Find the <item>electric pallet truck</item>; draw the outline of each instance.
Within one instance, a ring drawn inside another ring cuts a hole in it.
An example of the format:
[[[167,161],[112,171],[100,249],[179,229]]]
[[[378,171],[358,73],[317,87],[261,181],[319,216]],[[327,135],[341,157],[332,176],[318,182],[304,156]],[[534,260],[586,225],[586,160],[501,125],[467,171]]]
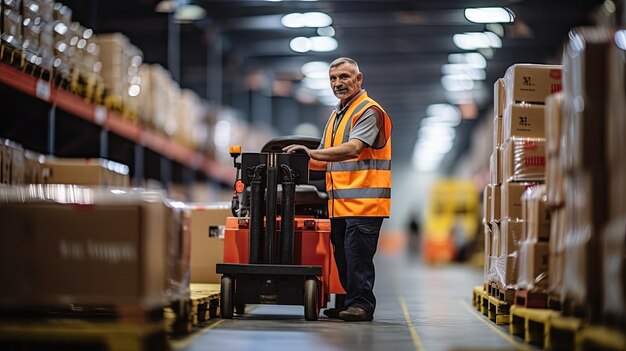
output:
[[[246,304],[264,304],[303,305],[305,320],[317,320],[320,309],[326,307],[331,293],[345,294],[339,281],[330,242],[330,222],[327,216],[327,195],[324,188],[324,172],[308,171],[309,156],[305,153],[286,154],[281,151],[283,147],[296,143],[316,149],[321,139],[305,137],[281,137],[269,141],[259,153],[241,152],[241,147],[231,147],[231,152],[237,172],[233,202],[233,217],[227,218],[224,241],[224,263],[216,265],[216,272],[222,274],[220,312],[222,318],[232,318],[234,313],[244,314]]]

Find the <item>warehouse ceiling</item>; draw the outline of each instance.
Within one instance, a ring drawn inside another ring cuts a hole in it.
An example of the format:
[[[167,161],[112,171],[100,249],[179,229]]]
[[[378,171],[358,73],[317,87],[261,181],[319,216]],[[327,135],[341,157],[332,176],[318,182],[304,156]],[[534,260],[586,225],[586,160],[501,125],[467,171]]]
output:
[[[483,53],[487,59],[485,80],[477,82],[473,92],[461,109],[466,118],[457,128],[455,145],[443,165],[449,168],[468,147],[470,132],[479,120],[490,116],[493,83],[513,62],[560,63],[559,49],[571,27],[592,22],[591,14],[598,16],[600,5],[610,12],[611,6],[603,0],[517,0],[451,0],[375,1],[361,0],[275,1],[251,0],[181,1],[199,5],[206,10],[206,17],[198,21],[168,27],[168,20],[174,16],[154,11],[160,1],[146,0],[70,0],[63,2],[73,9],[74,20],[94,29],[97,33],[117,31],[124,33],[143,51],[146,63],[159,63],[173,71],[183,87],[192,89],[210,100],[236,107],[247,120],[270,122],[277,127],[279,133],[290,133],[297,123],[310,122],[321,128],[327,117],[328,106],[309,102],[298,88],[303,76],[300,69],[303,64],[312,61],[330,62],[341,55],[357,59],[364,74],[364,88],[387,109],[394,122],[394,157],[402,162],[410,160],[418,134],[419,125],[429,105],[457,100],[442,88],[442,65],[448,63],[448,54],[464,52],[453,43],[453,34],[490,30],[502,36],[502,47]],[[317,28],[287,28],[281,25],[281,16],[294,12],[303,13],[313,11],[323,12],[331,16],[337,47],[335,51],[298,53],[290,50],[290,41],[297,36],[309,37],[316,36]],[[515,22],[494,27],[470,22],[464,16],[465,7],[507,6],[515,15]],[[180,31],[180,44],[167,40],[173,29]],[[260,96],[274,96],[269,104],[258,103]],[[257,117],[260,109],[271,116]]]

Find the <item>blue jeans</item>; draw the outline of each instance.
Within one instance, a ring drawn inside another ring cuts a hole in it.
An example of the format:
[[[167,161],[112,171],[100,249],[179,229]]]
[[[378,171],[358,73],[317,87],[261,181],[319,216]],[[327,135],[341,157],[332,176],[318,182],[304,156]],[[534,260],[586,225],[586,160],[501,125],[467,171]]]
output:
[[[355,217],[353,218],[337,218],[331,219],[331,239],[334,249],[335,259],[338,270],[339,279],[346,292],[345,307],[359,307],[365,310],[369,315],[373,315],[376,304],[373,288],[375,279],[375,270],[373,259],[377,246],[379,235],[383,220],[381,217]]]

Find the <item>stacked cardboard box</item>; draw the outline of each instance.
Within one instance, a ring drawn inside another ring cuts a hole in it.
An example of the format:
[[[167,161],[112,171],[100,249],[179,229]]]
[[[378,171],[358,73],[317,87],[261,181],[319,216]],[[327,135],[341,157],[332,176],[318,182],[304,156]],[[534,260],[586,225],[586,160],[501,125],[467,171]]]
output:
[[[626,148],[626,74],[626,30],[622,29],[615,32],[608,48],[608,90],[606,98],[607,113],[606,134],[606,155],[609,178],[608,187],[608,206],[609,222],[603,234],[601,249],[601,255],[603,262],[603,285],[602,312],[605,323],[626,329],[626,160],[623,153]]]
[[[53,69],[55,76],[69,80],[70,76],[70,40],[71,38],[69,29],[72,23],[72,12],[70,8],[59,3],[55,3],[53,9],[53,21],[50,25],[52,35],[53,51],[54,54]]]
[[[188,286],[189,282],[183,279],[188,273],[173,270],[186,260],[179,256],[189,249],[171,244],[180,242],[179,233],[172,230],[175,216],[160,192],[131,190],[113,191],[64,185],[31,185],[26,187],[0,187],[0,277],[3,282],[0,286],[0,306],[3,310],[48,309],[58,310],[73,305],[81,305],[89,308],[114,308],[119,313],[131,313],[135,311],[149,311],[169,305],[172,299],[180,297],[174,286]]]
[[[494,133],[501,128],[502,136],[497,138],[501,143],[492,156],[491,171],[494,188],[493,192],[501,198],[499,215],[500,247],[492,277],[501,289],[515,289],[518,282],[518,271],[522,264],[532,265],[535,257],[540,257],[542,253],[536,252],[545,245],[526,245],[521,258],[519,249],[524,230],[527,226],[522,204],[522,194],[528,189],[545,180],[545,108],[544,104],[546,96],[561,89],[561,66],[548,65],[515,64],[508,69],[501,83],[496,83],[496,87],[503,84],[503,92],[496,95],[505,96],[504,100],[498,99],[501,111],[502,119],[494,118]],[[525,272],[534,272],[535,268],[524,266]]]
[[[608,182],[607,155],[603,141],[607,140],[608,103],[606,99],[609,95],[607,88],[610,77],[613,73],[607,64],[613,44],[614,31],[607,28],[576,28],[571,31],[563,53],[564,75],[561,166],[563,170],[565,190],[565,207],[567,226],[564,242],[564,272],[562,294],[561,298],[567,313],[582,313],[591,322],[600,320],[603,289],[601,247],[603,229],[609,218],[607,188]]]
[[[2,41],[2,44],[6,44],[16,49],[20,48],[22,44],[22,33],[21,29],[22,25],[21,9],[21,0],[4,0],[0,5],[0,37]]]
[[[191,282],[196,283],[220,283],[221,275],[216,273],[216,263],[223,263],[224,251],[224,231],[227,217],[232,216],[230,203],[222,202],[220,203],[202,203],[186,204],[184,211],[184,229],[188,231],[191,242]]]
[[[537,185],[526,190],[522,196],[524,222],[523,223],[522,238],[519,243],[519,261],[518,289],[532,290],[537,291],[546,292],[548,285],[549,240],[551,219],[546,204],[546,185]],[[543,305],[546,302],[544,298]]]
[[[139,107],[139,100],[138,96],[141,90],[140,83],[139,68],[143,61],[143,53],[135,46],[130,41],[126,36],[120,33],[113,33],[109,34],[101,34],[97,35],[96,42],[100,47],[101,74],[107,90],[107,97],[115,101],[110,104],[121,104],[127,116],[132,119],[138,119]]]

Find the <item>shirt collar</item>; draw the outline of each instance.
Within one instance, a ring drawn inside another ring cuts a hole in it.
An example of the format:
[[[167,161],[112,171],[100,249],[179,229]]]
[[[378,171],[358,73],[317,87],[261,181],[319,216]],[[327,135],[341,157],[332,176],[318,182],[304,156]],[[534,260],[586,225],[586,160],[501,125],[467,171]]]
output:
[[[366,92],[362,89],[361,91],[354,96],[343,106],[342,107],[341,102],[340,100],[334,108],[334,109],[337,115],[339,115],[343,114],[352,103],[353,102],[359,97]]]

